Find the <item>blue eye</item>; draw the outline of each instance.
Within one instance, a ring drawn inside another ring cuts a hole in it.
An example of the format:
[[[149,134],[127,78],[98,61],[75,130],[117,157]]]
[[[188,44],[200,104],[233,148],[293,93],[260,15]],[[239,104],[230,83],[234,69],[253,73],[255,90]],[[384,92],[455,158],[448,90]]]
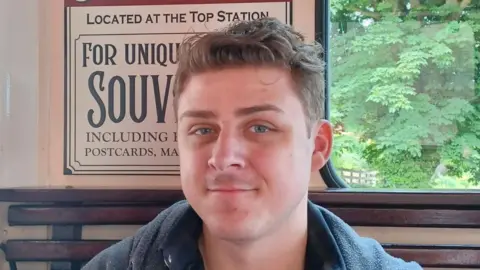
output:
[[[269,131],[270,129],[267,127],[263,125],[255,125],[251,127],[252,131],[256,133],[264,133]]]
[[[212,129],[208,128],[200,128],[196,130],[195,133],[197,135],[204,135],[208,134],[212,132]]]

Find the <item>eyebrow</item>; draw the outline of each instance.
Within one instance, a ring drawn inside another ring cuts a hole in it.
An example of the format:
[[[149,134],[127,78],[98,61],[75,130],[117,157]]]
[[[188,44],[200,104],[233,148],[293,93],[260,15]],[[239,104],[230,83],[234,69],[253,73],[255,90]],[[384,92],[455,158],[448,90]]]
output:
[[[235,115],[240,116],[245,116],[260,112],[269,111],[273,111],[279,113],[284,113],[284,111],[278,107],[274,105],[270,104],[263,104],[261,105],[252,106],[250,107],[240,108],[235,111]],[[215,118],[218,116],[212,111],[206,110],[188,110],[183,113],[180,117],[180,119],[187,117],[208,119]]]
[[[278,107],[274,105],[270,104],[261,104],[263,105],[258,105],[250,107],[242,108],[236,110],[235,115],[242,116],[248,115],[260,112],[267,111],[272,111],[280,113],[284,113],[285,112]]]
[[[203,119],[215,118],[216,116],[216,114],[214,112],[206,110],[188,110],[181,114],[180,119],[182,119],[186,117],[197,118],[205,118]]]

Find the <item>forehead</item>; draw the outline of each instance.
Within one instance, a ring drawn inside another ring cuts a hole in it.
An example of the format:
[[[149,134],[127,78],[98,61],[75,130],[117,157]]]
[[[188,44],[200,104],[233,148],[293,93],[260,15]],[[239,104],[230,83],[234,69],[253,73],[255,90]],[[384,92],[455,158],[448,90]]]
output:
[[[238,108],[243,107],[255,106],[261,104],[273,104],[280,107],[285,111],[296,109],[295,107],[301,108],[300,102],[296,94],[295,85],[289,72],[279,68],[266,68],[243,67],[241,68],[231,68],[214,71],[210,71],[192,76],[186,84],[179,101],[178,108],[180,114],[184,111],[193,109],[210,110],[220,113],[233,111]]]

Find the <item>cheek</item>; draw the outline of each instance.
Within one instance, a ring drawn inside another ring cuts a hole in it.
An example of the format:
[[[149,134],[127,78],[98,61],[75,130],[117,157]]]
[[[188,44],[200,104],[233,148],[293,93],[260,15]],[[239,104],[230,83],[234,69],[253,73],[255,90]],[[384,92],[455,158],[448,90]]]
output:
[[[277,144],[266,147],[259,147],[255,153],[251,156],[255,169],[265,180],[269,190],[276,193],[280,193],[284,196],[290,197],[295,195],[295,190],[301,191],[309,184],[310,178],[310,171],[311,161],[309,153],[308,145],[303,141],[296,143],[292,140],[287,143],[281,144]]]
[[[180,166],[182,182],[186,182],[190,183],[197,182],[202,182],[203,176],[205,175],[208,168],[208,161],[210,154],[208,149],[194,149],[187,144],[189,143],[179,143],[179,152]]]
[[[255,169],[267,183],[268,186],[282,189],[286,182],[294,173],[292,170],[292,165],[294,157],[293,150],[289,145],[276,144],[270,145],[262,145],[258,147],[253,151],[250,152],[250,160]]]

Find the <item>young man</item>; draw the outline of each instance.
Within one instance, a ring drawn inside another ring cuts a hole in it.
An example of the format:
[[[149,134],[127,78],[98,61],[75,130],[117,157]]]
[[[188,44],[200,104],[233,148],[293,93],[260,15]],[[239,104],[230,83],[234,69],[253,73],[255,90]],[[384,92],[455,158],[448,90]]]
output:
[[[234,270],[369,269],[421,269],[417,263],[405,261],[389,256],[376,241],[360,237],[346,224],[330,212],[308,201],[308,190],[311,172],[317,172],[328,160],[332,146],[332,128],[324,119],[324,68],[320,46],[306,44],[302,35],[275,19],[267,18],[250,22],[239,22],[223,30],[193,37],[187,40],[181,50],[174,91],[174,99],[178,122],[178,143],[181,166],[181,185],[187,200],[176,203],[132,236],[103,251],[87,264],[83,269],[132,270],[148,269],[175,270]]]

